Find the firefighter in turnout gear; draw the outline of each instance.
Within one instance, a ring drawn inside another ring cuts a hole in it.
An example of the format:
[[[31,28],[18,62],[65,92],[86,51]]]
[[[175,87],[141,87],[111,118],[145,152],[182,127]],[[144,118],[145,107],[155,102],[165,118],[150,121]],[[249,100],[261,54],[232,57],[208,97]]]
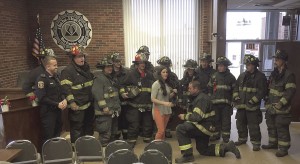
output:
[[[215,111],[211,107],[211,102],[209,96],[201,92],[201,88],[199,81],[192,81],[189,85],[190,99],[191,97],[192,102],[187,114],[181,114],[178,116],[181,120],[185,120],[184,124],[179,124],[176,129],[176,133],[179,145],[181,151],[182,157],[175,159],[175,163],[180,163],[193,162],[194,160],[191,138],[195,138],[196,142],[196,148],[201,155],[210,156],[219,156],[224,157],[226,152],[231,152],[235,154],[236,158],[241,158],[240,152],[231,140],[229,143],[217,144],[209,144],[209,138],[213,135],[214,129],[214,125],[213,127],[215,116]]]
[[[90,70],[90,68],[88,64],[85,60],[87,54],[83,53],[83,48],[78,46],[79,45],[74,45],[71,49],[71,51],[67,53],[71,59],[71,63],[62,71],[61,76],[61,84],[64,90],[65,96],[68,102],[69,108],[70,131],[71,141],[73,143],[80,137],[86,135],[93,135],[94,131],[93,130],[94,114],[93,101],[91,89],[93,84],[94,77]]]
[[[112,60],[113,64],[113,69],[112,76],[116,83],[119,91],[121,88],[121,84],[123,83],[129,72],[129,68],[122,66],[122,61],[120,56],[119,53],[113,53],[108,57]],[[117,137],[116,135],[116,139],[119,139],[122,132],[122,136],[123,140],[127,140],[128,126],[128,122],[126,118],[126,112],[128,107],[126,99],[122,98],[122,97],[120,94],[119,96],[121,103],[121,113],[118,120],[118,127],[119,131]]]
[[[256,68],[259,66],[259,59],[251,55],[245,55],[244,59],[244,63],[246,66],[246,70],[244,73],[240,74],[236,82],[236,85],[234,89],[233,95],[233,99],[235,106],[237,110],[236,117],[236,124],[238,132],[239,137],[237,142],[234,143],[237,145],[241,145],[247,143],[248,133],[248,129],[250,136],[250,140],[253,146],[253,151],[260,151],[261,139],[260,124],[262,121],[262,113],[260,109],[261,99],[265,98],[267,91],[267,81],[265,75]]]
[[[186,61],[186,62],[183,66],[186,70],[185,69],[183,77],[180,81],[179,93],[178,98],[179,96],[178,102],[179,106],[183,109],[186,110],[189,103],[188,94],[188,87],[190,82],[196,80],[198,80],[198,76],[195,70],[198,66],[197,62],[194,60],[190,59]]]
[[[215,125],[216,131],[215,135],[210,139],[212,141],[220,139],[220,137],[222,134],[223,142],[228,143],[230,138],[231,122],[231,115],[233,114],[233,110],[231,105],[232,103],[232,96],[233,90],[235,86],[236,80],[234,76],[227,67],[233,64],[225,57],[223,56],[220,57],[219,56],[216,63],[217,65],[217,72],[213,74],[208,85],[209,91],[210,96],[211,94],[211,99],[213,106],[214,111],[215,109],[216,115],[216,121]]]
[[[160,66],[164,66],[168,69],[169,75],[168,74],[170,81],[170,87],[173,88],[173,93],[175,93],[175,96],[171,98],[170,102],[171,101],[174,104],[176,104],[178,96],[178,91],[180,88],[180,83],[178,78],[176,74],[175,73],[171,71],[170,67],[172,66],[172,62],[170,58],[166,56],[164,56],[157,60],[157,64],[161,65],[156,67],[155,68],[156,71]],[[165,137],[168,138],[172,138],[172,136],[170,126],[174,116],[175,112],[172,112],[172,113],[169,120],[166,128]],[[172,107],[172,111],[174,111],[176,108],[177,107]]]
[[[136,54],[144,54],[146,58],[146,60],[149,62],[146,62],[146,69],[152,73],[154,73],[155,70],[153,64],[150,62],[149,61],[150,54],[149,47],[144,45],[140,47],[136,52]],[[131,70],[135,69],[137,66],[134,64],[133,63],[130,67]]]
[[[296,79],[294,74],[287,69],[287,65],[288,57],[287,53],[278,49],[274,57],[275,59],[275,68],[271,75],[269,79],[269,88],[268,97],[266,100],[266,107],[267,111],[265,115],[267,127],[268,127],[269,143],[268,145],[262,145],[262,149],[279,149],[276,153],[276,157],[282,157],[287,155],[291,144],[290,142],[291,138],[290,137],[289,126],[291,122],[292,118],[291,111],[290,113],[291,107],[291,102],[294,95],[296,91]]]
[[[206,94],[208,94],[208,88],[207,86],[209,81],[211,77],[216,71],[211,65],[212,62],[214,62],[211,55],[209,54],[204,53],[201,59],[200,60],[200,67],[198,67],[195,71],[198,77],[198,79],[201,85],[202,92]]]
[[[152,85],[155,80],[152,73],[146,69],[146,63],[148,62],[145,54],[141,53],[136,55],[133,62],[137,68],[130,71],[128,75],[124,81],[120,90],[122,97],[128,100],[128,108],[126,112],[126,117],[129,123],[128,130],[128,142],[133,146],[135,145],[137,138],[139,134],[140,120],[142,123],[142,134],[144,138],[144,142],[149,143],[151,139],[153,132],[153,121],[152,114],[151,89]],[[128,88],[133,88],[130,90],[126,89]]]
[[[96,130],[99,134],[99,138],[102,146],[106,146],[110,141],[115,139],[118,131],[118,118],[120,114],[121,110],[120,102],[117,85],[111,75],[113,71],[113,63],[109,58],[105,57],[98,63],[97,63],[96,67],[103,70],[99,75],[94,81],[92,88],[92,92],[94,99],[95,118],[96,124]]]

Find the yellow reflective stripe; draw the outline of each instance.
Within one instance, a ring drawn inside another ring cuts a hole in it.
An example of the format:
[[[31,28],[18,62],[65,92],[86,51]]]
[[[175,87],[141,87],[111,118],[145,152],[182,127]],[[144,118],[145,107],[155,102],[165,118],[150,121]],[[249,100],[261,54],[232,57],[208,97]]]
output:
[[[234,92],[233,94],[233,98],[237,97],[238,96],[238,92]]]
[[[257,92],[257,88],[241,87],[239,87],[240,92],[241,91],[248,92]]]
[[[231,86],[225,85],[217,85],[216,88],[219,89],[230,90],[231,88]]]
[[[69,101],[74,99],[74,97],[71,93],[71,95],[69,95],[66,97],[67,101]]]
[[[197,108],[194,108],[193,112],[195,112],[199,114],[202,118],[207,118],[215,115],[215,111],[211,111],[210,113],[204,113],[201,109],[196,107]]]
[[[125,93],[125,89],[123,88],[122,88],[118,91],[121,93]]]
[[[62,85],[68,85],[72,86],[73,83],[70,81],[66,79],[64,80],[63,80],[59,83]]]
[[[211,100],[213,104],[225,103],[230,104],[230,101],[227,99],[213,99],[215,100]]]
[[[285,89],[292,88],[296,88],[296,84],[294,83],[288,83],[285,85]]]
[[[185,145],[179,146],[179,149],[183,151],[186,150],[191,149],[192,148],[192,144],[189,144]]]
[[[222,132],[222,135],[230,135],[230,132]]]
[[[88,87],[93,85],[93,80],[86,82],[85,83],[72,86],[71,88],[75,90],[81,89],[85,87]]]
[[[269,137],[269,142],[276,142],[277,140],[277,138],[271,137]]]
[[[265,108],[268,110],[275,110],[275,113],[278,114],[285,114],[290,112],[291,108],[291,106],[289,106],[289,107],[284,109],[283,111],[282,109],[280,110],[274,109],[271,104],[267,104],[266,106],[265,104]]]
[[[190,95],[190,92],[188,91],[183,91],[183,95],[186,96]]]
[[[104,98],[107,98],[105,99],[114,97],[118,96],[118,92],[115,92],[111,93],[106,93],[104,94]]]
[[[278,141],[278,145],[283,146],[290,146],[290,142],[280,141]]]
[[[88,108],[91,104],[90,102],[84,105],[80,106],[79,105],[79,110],[84,110]]]
[[[196,122],[193,122],[194,125],[201,131],[205,134],[210,135],[208,136],[212,136],[215,134],[211,132],[204,128],[205,127],[201,125]]]
[[[34,96],[36,95],[32,92],[29,93],[25,95],[28,97],[33,96]]]
[[[252,141],[250,142],[254,145],[260,145],[262,143],[259,141]]]
[[[144,92],[151,92],[151,88],[141,88],[141,91]]]
[[[238,141],[247,141],[247,138],[239,138]]]
[[[284,105],[286,105],[288,103],[286,99],[287,98],[282,97],[280,100],[280,102]]]
[[[254,103],[258,103],[259,101],[257,97],[255,96],[253,96],[252,99],[254,102]]]
[[[261,104],[255,105],[256,106],[249,108],[251,107],[249,107],[245,104],[242,104],[234,106],[238,109],[243,109],[251,111],[254,111],[258,109],[260,105]]]
[[[274,89],[270,89],[269,93],[275,96],[282,96],[283,94],[283,92],[280,92]]]
[[[106,101],[104,100],[100,100],[97,102],[99,107],[105,106],[106,105]]]
[[[188,120],[188,119],[191,114],[192,113],[189,113],[185,115],[184,119],[187,120]]]
[[[152,104],[139,104],[128,102],[128,106],[129,105],[135,108],[147,108],[147,109],[152,107]]]
[[[215,156],[220,156],[220,144],[216,144],[215,147]]]

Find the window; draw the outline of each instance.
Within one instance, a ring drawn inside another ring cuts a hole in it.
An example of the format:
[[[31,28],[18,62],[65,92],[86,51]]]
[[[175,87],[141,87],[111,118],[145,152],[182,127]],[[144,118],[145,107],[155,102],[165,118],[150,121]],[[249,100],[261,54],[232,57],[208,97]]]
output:
[[[142,0],[144,1],[136,0],[123,0],[125,44],[125,65],[130,66],[138,48],[143,45],[147,45],[151,53],[150,60],[153,65],[157,65],[156,61],[163,56],[168,56],[172,61],[173,65],[172,70],[181,78],[183,74],[182,66],[186,60],[191,59],[198,61],[198,27],[199,11],[198,13],[199,4],[199,0]]]

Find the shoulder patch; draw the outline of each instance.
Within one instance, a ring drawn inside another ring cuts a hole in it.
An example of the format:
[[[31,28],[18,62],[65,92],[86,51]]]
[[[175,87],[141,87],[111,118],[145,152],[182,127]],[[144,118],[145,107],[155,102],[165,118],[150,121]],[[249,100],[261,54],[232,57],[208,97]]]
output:
[[[46,77],[46,75],[44,74],[39,75],[42,77]]]
[[[38,81],[38,88],[43,89],[44,87],[44,82],[42,81]]]

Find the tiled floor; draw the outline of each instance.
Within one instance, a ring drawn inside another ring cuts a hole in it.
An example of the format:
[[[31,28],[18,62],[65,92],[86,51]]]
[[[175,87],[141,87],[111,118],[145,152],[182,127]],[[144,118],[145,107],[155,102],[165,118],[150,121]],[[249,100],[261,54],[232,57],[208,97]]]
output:
[[[226,154],[226,157],[222,158],[223,157],[213,157],[201,156],[194,148],[195,162],[192,164],[215,164],[219,163],[226,164],[236,164],[234,163],[243,164],[300,164],[300,123],[292,123],[290,127],[292,140],[292,145],[289,151],[289,155],[285,157],[279,158],[275,157],[275,150],[261,150],[257,152],[253,152],[251,143],[248,141],[246,145],[243,145],[239,147],[242,157],[241,159],[236,159],[234,155],[229,153]],[[175,137],[175,132],[171,132],[173,133],[173,138],[167,140],[171,145],[173,149],[173,164],[175,159],[175,158],[180,156],[180,152],[177,141]],[[140,155],[143,151],[143,150],[146,145],[140,137],[134,150],[135,154]],[[265,121],[261,124],[262,138],[262,144],[267,144],[268,140],[267,130],[266,126]],[[235,116],[235,112],[232,117],[232,123],[231,140],[236,141],[237,139],[237,133],[234,116]],[[94,162],[84,164],[94,164]]]

